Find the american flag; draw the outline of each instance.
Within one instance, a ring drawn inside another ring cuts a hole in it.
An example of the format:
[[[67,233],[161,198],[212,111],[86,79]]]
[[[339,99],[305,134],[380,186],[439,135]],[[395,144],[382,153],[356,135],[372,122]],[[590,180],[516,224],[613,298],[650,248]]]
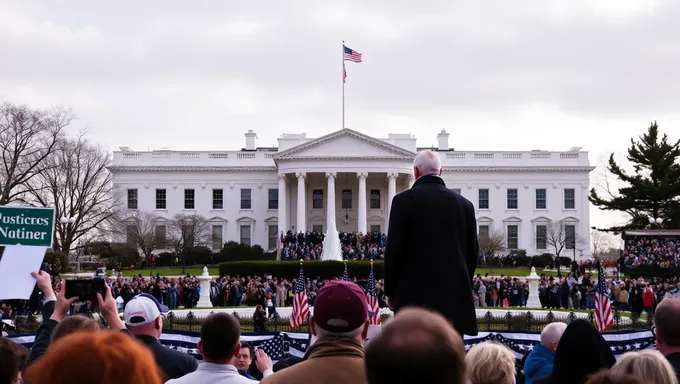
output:
[[[347,47],[343,45],[344,51],[344,60],[349,61],[360,63],[362,62],[362,54],[353,50],[353,49]]]
[[[347,75],[345,65],[343,62],[343,83],[347,83],[346,82]]]
[[[604,332],[609,327],[613,325],[613,317],[610,302],[606,290],[606,284],[604,270],[601,265],[599,267],[597,290],[595,297],[595,307],[594,312],[595,326],[600,332]]]
[[[294,296],[293,307],[290,319],[290,328],[294,329],[304,322],[309,311],[305,280],[303,270],[301,266],[299,276],[295,287]]]
[[[371,260],[371,267],[368,280],[367,293],[366,297],[368,306],[368,316],[369,324],[373,325],[377,325],[381,324],[380,313],[380,309],[376,292],[374,274],[373,267],[373,263]]]
[[[344,267],[343,280],[345,281],[349,281],[348,270],[346,261]]]

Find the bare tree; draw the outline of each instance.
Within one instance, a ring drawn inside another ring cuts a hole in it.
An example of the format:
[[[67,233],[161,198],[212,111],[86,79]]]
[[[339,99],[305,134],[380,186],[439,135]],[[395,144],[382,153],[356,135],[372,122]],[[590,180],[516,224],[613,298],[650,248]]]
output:
[[[31,187],[40,187],[37,183],[28,184],[37,176],[54,165],[45,161],[54,151],[63,135],[63,129],[75,119],[71,112],[63,109],[45,110],[33,110],[27,107],[5,103],[0,105],[0,156],[2,156],[2,164],[0,168],[0,205],[5,205],[17,200],[26,193],[31,191]]]
[[[125,237],[130,245],[138,249],[147,262],[147,265],[151,265],[151,258],[154,251],[166,248],[168,245],[166,234],[167,227],[164,222],[159,221],[159,217],[151,213],[143,212],[138,212],[117,222],[117,227],[121,230],[125,229]]]
[[[593,257],[597,260],[601,260],[605,258],[609,255],[610,250],[613,246],[613,243],[607,233],[597,230],[593,229],[590,234],[591,244],[591,253]]]
[[[183,274],[184,272],[186,254],[194,248],[202,246],[210,247],[212,243],[212,233],[210,223],[206,218],[200,215],[195,215],[176,214],[168,224],[167,233],[168,246],[178,255],[182,255],[183,265]]]
[[[572,249],[576,249],[578,245],[584,243],[583,239],[576,233],[573,240],[566,231],[568,224],[562,221],[552,221],[546,224],[546,233],[545,240],[547,248],[554,250],[554,255],[559,258],[561,253],[565,248]]]
[[[491,229],[488,234],[484,234],[479,236],[478,242],[479,246],[479,251],[480,255],[489,258],[496,256],[497,254],[506,250],[506,242],[505,235],[503,231],[499,229]]]
[[[18,200],[31,204],[47,207],[54,207],[56,218],[74,218],[74,223],[62,223],[57,219],[53,242],[53,249],[68,254],[78,242],[92,236],[105,236],[111,228],[112,221],[116,215],[117,197],[112,188],[112,175],[107,169],[110,159],[108,152],[102,148],[88,143],[82,136],[76,139],[64,138],[59,139],[49,154],[43,160],[44,165],[35,176],[26,182],[28,193]]]

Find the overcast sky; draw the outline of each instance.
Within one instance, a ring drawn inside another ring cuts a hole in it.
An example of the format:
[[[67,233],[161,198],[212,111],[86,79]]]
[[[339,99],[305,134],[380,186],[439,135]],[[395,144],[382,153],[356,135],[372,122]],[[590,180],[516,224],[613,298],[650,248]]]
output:
[[[342,42],[363,54],[364,63],[347,63],[346,126],[380,138],[390,133],[415,133],[421,146],[435,145],[438,130],[449,130],[451,145],[459,150],[565,150],[573,146],[583,146],[596,166],[609,152],[623,152],[631,137],[640,135],[653,119],[674,138],[680,137],[680,2],[655,0],[518,0],[450,1],[440,0],[236,1],[122,0],[105,2],[78,0],[0,0],[0,99],[40,107],[59,105],[71,107],[80,118],[74,129],[88,127],[89,138],[112,150],[124,145],[137,149],[237,149],[244,145],[243,133],[250,128],[259,134],[259,146],[272,146],[280,134],[306,132],[313,138],[341,128]],[[616,216],[592,212],[593,225],[607,225],[616,221]]]

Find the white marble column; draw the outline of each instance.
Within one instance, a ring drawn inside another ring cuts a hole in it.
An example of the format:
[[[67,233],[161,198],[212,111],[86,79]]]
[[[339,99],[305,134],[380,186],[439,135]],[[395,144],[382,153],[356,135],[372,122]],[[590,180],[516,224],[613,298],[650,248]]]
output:
[[[335,180],[337,176],[337,172],[326,172],[327,182],[327,224],[326,231],[330,230],[331,226],[336,226],[336,208],[335,185]]]
[[[363,173],[359,172],[357,176],[359,180],[358,195],[358,222],[357,224],[358,232],[365,234],[367,233],[367,203],[366,184],[366,180],[369,173]]]
[[[286,173],[278,173],[279,180],[278,193],[278,231],[277,236],[280,237],[280,232],[286,232],[289,228],[288,224],[287,211],[287,198],[286,194],[287,190],[286,179]]]
[[[387,173],[388,183],[388,194],[387,209],[386,222],[385,229],[386,227],[385,233],[387,233],[387,229],[389,226],[389,216],[391,211],[391,207],[392,201],[396,193],[396,178],[398,177],[398,173]]]
[[[297,172],[296,175],[298,181],[297,200],[297,223],[296,232],[305,232],[307,228],[306,227],[306,197],[305,182],[306,172]]]
[[[412,174],[410,174],[409,177],[408,185],[409,189],[412,187],[415,182],[415,176]]]

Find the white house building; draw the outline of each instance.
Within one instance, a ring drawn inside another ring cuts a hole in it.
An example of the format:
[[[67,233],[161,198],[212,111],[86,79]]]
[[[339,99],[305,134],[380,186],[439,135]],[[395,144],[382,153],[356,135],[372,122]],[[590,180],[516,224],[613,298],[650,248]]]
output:
[[[550,222],[563,221],[565,232],[584,238],[584,243],[576,245],[584,257],[589,255],[589,206],[587,195],[591,168],[587,153],[575,147],[565,152],[535,151],[459,151],[449,147],[449,134],[444,131],[438,134],[438,146],[434,148],[418,148],[413,134],[389,134],[387,138],[375,138],[350,129],[343,129],[318,138],[309,138],[304,134],[284,134],[278,140],[278,148],[256,147],[256,135],[252,130],[245,133],[245,149],[230,151],[134,151],[124,147],[114,153],[111,167],[115,188],[127,197],[124,208],[131,216],[137,211],[152,212],[164,221],[179,213],[203,215],[211,221],[214,245],[229,241],[258,244],[267,249],[275,249],[277,234],[285,230],[309,230],[324,231],[334,220],[339,231],[386,231],[392,197],[413,184],[412,162],[417,151],[428,149],[437,151],[442,161],[444,179],[448,187],[457,191],[472,202],[476,208],[480,236],[494,229],[504,231],[508,248],[525,249],[529,255],[551,252],[546,245],[546,228]]]

